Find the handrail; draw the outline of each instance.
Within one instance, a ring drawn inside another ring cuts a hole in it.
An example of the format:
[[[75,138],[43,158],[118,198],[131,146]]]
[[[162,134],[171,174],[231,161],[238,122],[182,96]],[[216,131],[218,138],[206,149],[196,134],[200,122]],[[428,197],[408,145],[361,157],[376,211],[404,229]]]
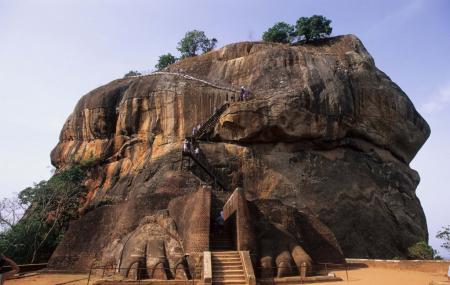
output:
[[[256,279],[255,274],[253,268],[252,262],[250,256],[249,251],[239,251],[239,253],[244,271],[247,282],[247,285],[256,285]]]
[[[215,120],[217,120],[220,115],[229,107],[229,103],[224,103],[221,107],[214,112],[201,126],[199,130],[195,133],[194,138],[198,139],[202,137],[212,126]]]
[[[193,155],[190,151],[186,152],[183,151],[183,155],[190,157],[193,161],[199,165],[209,176],[213,178],[216,183],[223,189],[226,191],[227,191],[227,189],[218,178],[216,174],[212,172],[210,168],[199,160],[197,157],[198,156]]]
[[[143,74],[132,76],[126,77],[129,78],[137,78],[146,76],[159,75],[170,75],[183,77],[183,78],[196,81],[212,86],[212,87],[225,90],[237,93],[241,91],[232,88],[221,86],[218,85],[208,81],[194,77],[190,75],[175,72],[159,71],[155,71],[147,74]]]

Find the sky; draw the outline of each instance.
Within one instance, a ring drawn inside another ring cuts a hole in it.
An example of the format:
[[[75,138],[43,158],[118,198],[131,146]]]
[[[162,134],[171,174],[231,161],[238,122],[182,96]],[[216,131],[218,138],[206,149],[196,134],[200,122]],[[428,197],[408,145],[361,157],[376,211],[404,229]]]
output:
[[[60,130],[80,97],[95,88],[121,77],[130,70],[150,70],[156,63],[159,55],[169,52],[177,55],[176,44],[188,30],[197,29],[205,31],[208,36],[217,38],[219,47],[230,43],[247,40],[259,40],[264,31],[279,20],[294,24],[299,17],[320,14],[332,20],[333,35],[354,34],[360,38],[375,60],[377,66],[404,90],[431,127],[431,136],[410,165],[422,176],[417,191],[427,218],[431,245],[443,255],[450,256],[440,246],[441,242],[434,237],[442,226],[450,224],[450,194],[448,183],[450,152],[450,0],[340,0],[228,0],[224,1],[196,0],[187,1],[159,0],[0,0],[0,120],[2,124],[0,151],[0,197],[10,197],[33,183],[51,177],[49,153],[57,143]]]

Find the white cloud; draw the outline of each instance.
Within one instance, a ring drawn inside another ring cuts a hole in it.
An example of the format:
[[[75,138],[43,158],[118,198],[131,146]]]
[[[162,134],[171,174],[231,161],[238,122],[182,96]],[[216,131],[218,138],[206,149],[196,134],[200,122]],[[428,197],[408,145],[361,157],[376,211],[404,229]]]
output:
[[[423,112],[429,114],[433,114],[438,112],[446,108],[450,105],[450,82],[440,88],[438,94],[435,96],[429,101],[424,104],[423,104],[421,108]]]

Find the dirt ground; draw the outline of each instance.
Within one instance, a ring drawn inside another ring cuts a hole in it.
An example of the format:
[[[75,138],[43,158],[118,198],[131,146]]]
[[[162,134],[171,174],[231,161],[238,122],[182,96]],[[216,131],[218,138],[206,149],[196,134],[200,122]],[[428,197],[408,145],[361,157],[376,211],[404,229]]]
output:
[[[313,284],[341,285],[345,284],[356,285],[428,285],[433,281],[436,282],[441,281],[445,281],[448,279],[442,274],[428,273],[415,271],[386,269],[382,268],[367,268],[363,268],[353,269],[348,271],[349,280],[347,282],[345,271],[339,271],[335,273],[345,281],[320,283],[315,283]],[[6,281],[5,284],[10,285],[28,284],[37,285],[55,285],[59,284],[76,285],[87,285],[87,275],[77,274],[40,274],[24,278]],[[99,278],[94,278],[91,278],[91,283]]]
[[[372,268],[363,268],[353,269],[348,271],[348,282],[346,279],[346,275],[345,271],[334,272],[345,281],[336,282],[316,283],[314,284],[323,284],[334,285],[336,284],[367,285],[428,285],[432,282],[442,281],[446,281],[447,277],[442,274],[430,273],[426,272],[403,270],[397,270],[381,268]],[[447,283],[450,285],[450,282]]]
[[[32,275],[31,273],[29,277],[8,280],[4,283],[7,285],[26,285],[24,284],[33,285],[60,285],[64,284],[71,285],[87,285],[88,275],[84,274],[42,274]],[[91,277],[89,284],[94,284],[92,283],[100,278]]]

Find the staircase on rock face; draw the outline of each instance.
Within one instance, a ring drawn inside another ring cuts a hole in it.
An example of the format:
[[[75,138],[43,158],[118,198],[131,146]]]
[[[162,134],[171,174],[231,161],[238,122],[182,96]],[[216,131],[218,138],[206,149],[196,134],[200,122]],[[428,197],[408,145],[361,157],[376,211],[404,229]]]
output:
[[[197,131],[193,137],[195,139],[204,139],[205,135],[211,130],[211,128],[215,126],[221,116],[229,106],[229,103],[225,103],[218,109],[214,112],[214,114],[209,117],[207,121],[202,124],[199,130],[197,130]]]
[[[228,190],[225,185],[220,178],[216,169],[210,166],[206,158],[202,152],[198,154],[193,153],[191,146],[191,150],[182,152],[183,158],[182,157],[181,169],[183,169],[183,165],[187,164],[190,165],[190,159],[206,173],[212,180],[214,184],[220,186],[223,190],[227,191]],[[193,146],[194,142],[203,138],[215,125],[220,117],[229,106],[229,103],[224,103],[221,107],[214,112],[200,127],[192,138],[188,139]],[[187,161],[184,161],[186,157]]]
[[[247,284],[243,266],[239,251],[213,251],[211,256],[212,260],[212,284]]]
[[[203,170],[204,173],[209,176],[211,180],[214,187],[219,186],[223,191],[228,191],[227,187],[226,187],[221,178],[217,170],[209,164],[206,158],[202,153],[196,154],[191,151],[185,152],[183,150],[182,156],[183,156],[181,164],[181,170],[185,165],[189,165],[188,169],[195,175],[202,179],[202,177],[195,173],[190,165],[190,160],[192,160],[196,166]]]

